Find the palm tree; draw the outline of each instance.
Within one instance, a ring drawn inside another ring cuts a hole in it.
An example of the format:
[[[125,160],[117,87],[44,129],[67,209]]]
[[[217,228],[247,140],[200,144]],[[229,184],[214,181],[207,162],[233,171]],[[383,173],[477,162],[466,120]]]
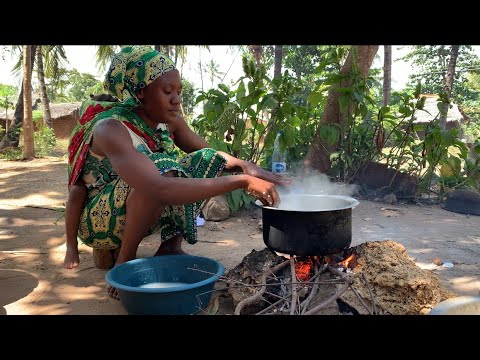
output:
[[[99,67],[101,71],[105,70],[106,66],[110,63],[113,58],[114,54],[122,47],[118,45],[99,45],[97,50],[96,57],[97,64]]]
[[[220,80],[223,79],[218,75],[224,75],[224,73],[220,71],[219,70],[219,64],[217,63],[212,59],[207,64],[207,70],[210,75],[210,78],[212,87],[213,89],[214,83],[214,79],[217,78]]]
[[[36,59],[39,84],[44,115],[44,121],[47,126],[51,128],[51,119],[49,103],[45,81],[45,78],[57,79],[64,69],[64,61],[68,62],[63,45],[47,45],[43,46],[34,44],[31,48],[31,67],[30,71],[32,72]],[[23,119],[23,113],[24,107],[23,86],[22,86],[17,103],[14,116],[15,120],[10,132],[6,134],[0,143],[0,150],[9,146],[18,146],[19,136],[17,129],[22,125]],[[19,58],[13,70],[15,72],[23,70],[23,52],[21,52]],[[20,50],[20,46],[13,46],[12,49],[13,52]]]
[[[8,131],[0,142],[0,151],[7,147],[18,147],[20,131],[19,130],[22,125],[24,114],[24,98],[23,94],[24,92],[23,79],[22,82],[22,87],[21,87],[14,114],[14,121],[12,125]],[[35,61],[36,45],[31,45],[31,49],[30,53],[31,57],[30,68],[30,76],[32,71],[34,62]],[[23,52],[15,68],[20,68],[19,66],[23,61]],[[12,51],[15,51],[21,49],[21,47],[17,45],[12,47]]]
[[[49,102],[45,82],[44,66],[43,61],[42,46],[38,45],[36,49],[37,70],[37,74],[39,82],[40,87],[41,101],[43,109],[44,116],[43,117],[43,122],[48,128],[52,128],[51,116]]]
[[[188,46],[180,45],[182,46],[176,46],[175,61],[175,66],[177,66],[177,54],[178,52],[178,57],[180,57],[181,64],[180,67],[180,74],[183,79],[183,68],[186,58],[188,50]],[[198,45],[200,49],[202,48],[206,49],[210,51],[210,47],[207,45]]]
[[[178,54],[178,58],[179,56],[181,62],[180,69],[180,75],[183,80],[183,68],[186,58],[188,46],[176,46],[176,57]],[[175,66],[177,63],[177,59],[175,62]]]
[[[32,112],[32,85],[31,87],[32,79],[32,54],[32,45],[25,45],[24,50],[23,83],[24,107],[23,132],[24,140],[23,159],[30,159],[35,157]]]

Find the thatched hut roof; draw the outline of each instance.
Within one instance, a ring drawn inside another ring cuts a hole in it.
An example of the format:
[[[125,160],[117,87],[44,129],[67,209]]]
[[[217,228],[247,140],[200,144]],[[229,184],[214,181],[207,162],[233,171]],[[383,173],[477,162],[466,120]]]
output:
[[[58,118],[70,115],[79,110],[81,103],[60,103],[56,104],[50,104],[50,108],[52,120]],[[14,119],[14,110],[9,110],[7,114],[8,121]],[[0,120],[5,120],[5,112],[0,110]]]
[[[420,95],[426,97],[424,109],[426,111],[416,111],[414,123],[427,123],[431,121],[438,116],[439,112],[437,104],[438,95]],[[452,104],[451,103],[452,107],[448,109],[447,118],[447,123],[452,122],[456,122],[460,124],[465,121],[464,117],[456,104]]]

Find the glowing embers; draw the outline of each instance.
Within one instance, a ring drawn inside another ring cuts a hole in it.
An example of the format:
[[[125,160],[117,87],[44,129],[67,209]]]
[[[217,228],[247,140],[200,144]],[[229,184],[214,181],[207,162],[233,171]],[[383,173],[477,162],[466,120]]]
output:
[[[315,268],[324,266],[329,265],[340,270],[350,273],[356,265],[356,255],[353,253],[347,254],[343,256],[339,256],[338,254],[326,256],[307,256],[303,257],[297,256],[293,256],[295,271],[298,280],[302,282],[308,282],[312,276],[315,272]]]

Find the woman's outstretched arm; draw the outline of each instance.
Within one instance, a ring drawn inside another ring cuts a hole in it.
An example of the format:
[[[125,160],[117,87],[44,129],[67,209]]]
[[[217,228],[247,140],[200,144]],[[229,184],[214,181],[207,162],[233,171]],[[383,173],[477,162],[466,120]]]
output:
[[[266,171],[262,169],[253,163],[239,159],[231,155],[221,151],[217,151],[228,161],[225,168],[228,171],[242,172],[249,175],[280,185],[286,185],[290,183],[290,180],[281,175]],[[177,120],[174,125],[168,125],[173,128],[174,138],[175,143],[179,148],[188,153],[201,149],[211,147],[205,140],[193,131],[190,128],[186,122],[182,117],[178,116]]]
[[[247,189],[251,192],[260,194],[264,202],[271,201],[275,206],[279,201],[278,194],[273,183],[245,174],[207,179],[199,179],[168,177],[162,176],[149,157],[136,151],[128,133],[124,126],[112,119],[104,121],[98,125],[93,136],[92,151],[98,154],[107,156],[118,174],[126,183],[137,191],[143,192],[147,195],[155,198],[163,205],[175,205],[191,203],[202,200],[241,188]]]

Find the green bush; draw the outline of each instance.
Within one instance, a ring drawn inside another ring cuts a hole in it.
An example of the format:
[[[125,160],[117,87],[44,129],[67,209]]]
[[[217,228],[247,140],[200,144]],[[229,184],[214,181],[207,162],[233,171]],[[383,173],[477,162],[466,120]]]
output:
[[[237,189],[227,194],[227,199],[231,213],[234,213],[241,209],[242,207],[249,208],[251,204],[255,202],[255,198],[245,193],[244,189]]]
[[[40,119],[44,119],[43,118],[44,115],[42,110],[33,110],[32,113],[32,118],[34,123],[37,124],[38,124]]]
[[[34,143],[36,155],[38,157],[44,157],[51,154],[55,148],[56,144],[56,138],[53,129],[45,126],[42,126],[39,130],[34,133]]]
[[[480,123],[470,122],[470,123],[463,126],[462,128],[464,137],[468,143],[474,143],[476,139],[480,139]]]
[[[4,159],[10,161],[14,161],[21,160],[23,156],[22,149],[20,148],[11,147],[7,147],[1,151],[0,152],[0,159]]]

